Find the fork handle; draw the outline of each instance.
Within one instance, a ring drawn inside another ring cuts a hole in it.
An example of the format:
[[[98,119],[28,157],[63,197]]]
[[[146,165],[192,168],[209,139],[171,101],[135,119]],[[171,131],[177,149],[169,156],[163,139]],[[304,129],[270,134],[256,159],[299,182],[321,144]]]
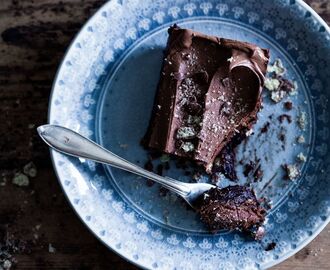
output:
[[[152,180],[162,185],[168,189],[182,196],[186,196],[191,192],[188,184],[178,181],[168,177],[163,177],[148,171],[118,156],[87,138],[72,130],[58,125],[43,125],[36,128],[41,138],[53,149],[59,152],[73,156],[88,159],[115,167]]]

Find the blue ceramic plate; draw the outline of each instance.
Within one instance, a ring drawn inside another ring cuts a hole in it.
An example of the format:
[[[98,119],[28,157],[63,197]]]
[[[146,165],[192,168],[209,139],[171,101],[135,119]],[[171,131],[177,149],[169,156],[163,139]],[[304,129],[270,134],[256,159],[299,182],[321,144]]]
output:
[[[66,126],[98,142],[119,155],[142,166],[147,159],[146,152],[140,147],[139,143],[146,130],[150,116],[167,36],[167,29],[172,23],[214,35],[252,42],[271,50],[272,60],[279,57],[287,69],[286,76],[298,83],[298,94],[287,98],[293,102],[295,108],[289,112],[294,120],[291,124],[279,125],[277,118],[283,111],[283,103],[275,104],[270,101],[268,92],[264,92],[264,108],[259,114],[259,120],[254,129],[258,131],[267,121],[271,122],[269,133],[259,136],[259,131],[251,136],[246,144],[239,147],[237,157],[246,161],[253,159],[255,154],[260,159],[264,175],[262,181],[253,184],[258,194],[268,196],[274,202],[266,223],[267,236],[260,242],[254,242],[235,232],[222,231],[214,235],[207,232],[194,212],[188,210],[174,194],[159,196],[159,186],[148,187],[142,178],[86,160],[70,158],[52,151],[53,162],[60,182],[70,202],[82,220],[103,243],[133,263],[148,269],[264,269],[282,261],[298,251],[315,237],[330,220],[330,156],[329,123],[330,117],[328,100],[330,95],[330,32],[328,27],[306,4],[298,0],[230,0],[218,1],[176,0],[140,1],[136,0],[118,1],[112,0],[105,4],[88,22],[78,35],[67,52],[56,78],[50,103],[49,122]],[[307,162],[299,165],[301,176],[294,181],[283,180],[282,164],[296,164],[296,156],[301,152],[307,157]],[[166,174],[184,181],[190,180],[172,165]],[[305,129],[301,130],[295,122],[301,113],[305,113],[307,121]],[[277,138],[280,132],[285,132],[287,138],[283,144]],[[275,250],[265,251],[265,247],[272,242],[276,243]],[[302,144],[295,143],[299,135],[304,135],[306,142]],[[242,184],[247,180],[238,169]]]

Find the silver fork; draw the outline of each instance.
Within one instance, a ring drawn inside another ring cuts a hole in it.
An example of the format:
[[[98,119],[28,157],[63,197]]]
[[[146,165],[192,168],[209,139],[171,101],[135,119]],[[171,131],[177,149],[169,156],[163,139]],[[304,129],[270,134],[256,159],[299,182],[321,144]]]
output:
[[[72,130],[58,125],[43,125],[36,128],[40,136],[50,147],[59,152],[73,156],[89,159],[94,161],[112,166],[144,177],[152,180],[162,185],[166,188],[178,194],[193,208],[197,209],[196,201],[203,193],[216,186],[205,183],[184,183],[168,177],[163,177],[148,171],[136,165],[131,163],[109,151],[96,143]]]

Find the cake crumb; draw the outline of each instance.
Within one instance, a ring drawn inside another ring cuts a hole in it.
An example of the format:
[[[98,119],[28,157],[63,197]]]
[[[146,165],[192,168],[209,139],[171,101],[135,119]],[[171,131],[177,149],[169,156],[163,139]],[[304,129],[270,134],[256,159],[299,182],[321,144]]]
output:
[[[288,101],[284,103],[284,108],[287,110],[292,110],[293,106],[293,103],[290,101]]]
[[[288,123],[291,123],[292,121],[292,119],[290,115],[287,114],[283,114],[279,116],[278,119],[280,121],[281,125],[284,121],[286,119]]]
[[[260,133],[266,133],[268,131],[270,124],[270,122],[266,122],[262,128],[260,129]]]
[[[163,165],[162,164],[158,164],[156,169],[156,173],[161,176],[163,176]]]
[[[284,167],[286,171],[287,177],[288,179],[293,181],[294,180],[299,177],[300,173],[300,171],[296,164],[288,164],[284,165]]]
[[[270,97],[275,103],[278,103],[288,95],[296,95],[297,93],[298,86],[296,82],[287,79],[283,77],[286,71],[280,59],[276,59],[272,65],[268,65],[267,70],[269,76],[265,80],[264,86],[271,92]],[[287,102],[284,106],[287,110],[292,110],[292,102]]]
[[[301,162],[306,162],[307,160],[306,156],[301,152],[297,155],[297,159]]]
[[[273,72],[277,75],[284,75],[285,71],[286,71],[281,60],[279,59],[277,59],[275,60],[273,65],[268,65],[267,68],[267,72],[271,73]]]
[[[276,243],[275,242],[271,242],[273,243],[269,243],[265,248],[265,251],[270,251],[274,249],[275,249],[276,245]]]
[[[168,193],[169,192],[168,189],[164,188],[165,187],[160,187],[159,190],[159,196],[162,197],[166,197],[166,196]]]
[[[245,164],[243,172],[243,175],[246,177],[248,177],[253,170],[255,170],[255,163],[251,161],[249,163]]]
[[[271,94],[271,99],[276,103],[280,102],[286,95],[286,92],[281,90],[282,91],[273,91]]]
[[[27,176],[24,174],[20,172],[17,173],[16,172],[12,180],[12,183],[15,185],[23,187],[24,186],[28,186],[29,184],[29,180],[28,176]]]
[[[253,175],[254,179],[255,182],[260,181],[262,179],[263,175],[264,174],[262,168],[261,170],[261,166],[259,163],[259,165],[255,171]]]
[[[299,135],[301,136],[297,137],[297,141],[300,145],[301,144],[305,143],[305,137],[303,135]]]
[[[265,87],[270,91],[274,91],[278,89],[280,85],[280,81],[278,79],[274,78],[266,78],[264,84]]]
[[[293,88],[289,91],[289,95],[292,96],[294,96],[298,94],[298,85],[296,81],[293,81]]]
[[[145,169],[151,172],[153,171],[153,165],[151,161],[149,159],[144,165],[144,169]]]
[[[301,112],[298,117],[297,121],[298,125],[301,130],[305,130],[307,123],[307,117],[306,112]]]
[[[146,178],[146,183],[147,187],[152,187],[155,183],[153,180],[147,179]]]

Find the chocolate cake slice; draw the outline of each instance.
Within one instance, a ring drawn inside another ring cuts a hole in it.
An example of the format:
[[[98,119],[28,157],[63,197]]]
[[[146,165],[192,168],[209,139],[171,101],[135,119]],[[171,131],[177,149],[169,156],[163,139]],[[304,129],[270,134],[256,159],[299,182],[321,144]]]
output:
[[[250,188],[243,186],[230,186],[221,189],[217,188],[210,189],[202,195],[200,201],[200,208],[199,212],[201,216],[201,220],[206,224],[211,231],[215,232],[222,229],[237,230],[252,234],[255,239],[261,239],[264,234],[264,229],[262,226],[265,219],[266,210],[259,203],[254,193]]]
[[[181,29],[175,25],[169,29],[169,36],[155,102],[153,114],[144,142],[148,147],[157,149],[163,152],[192,159],[204,166],[207,172],[211,172],[214,160],[227,143],[238,133],[242,130],[249,129],[255,121],[261,105],[261,93],[264,82],[264,78],[269,58],[269,52],[253,44],[205,35],[188,29]]]

